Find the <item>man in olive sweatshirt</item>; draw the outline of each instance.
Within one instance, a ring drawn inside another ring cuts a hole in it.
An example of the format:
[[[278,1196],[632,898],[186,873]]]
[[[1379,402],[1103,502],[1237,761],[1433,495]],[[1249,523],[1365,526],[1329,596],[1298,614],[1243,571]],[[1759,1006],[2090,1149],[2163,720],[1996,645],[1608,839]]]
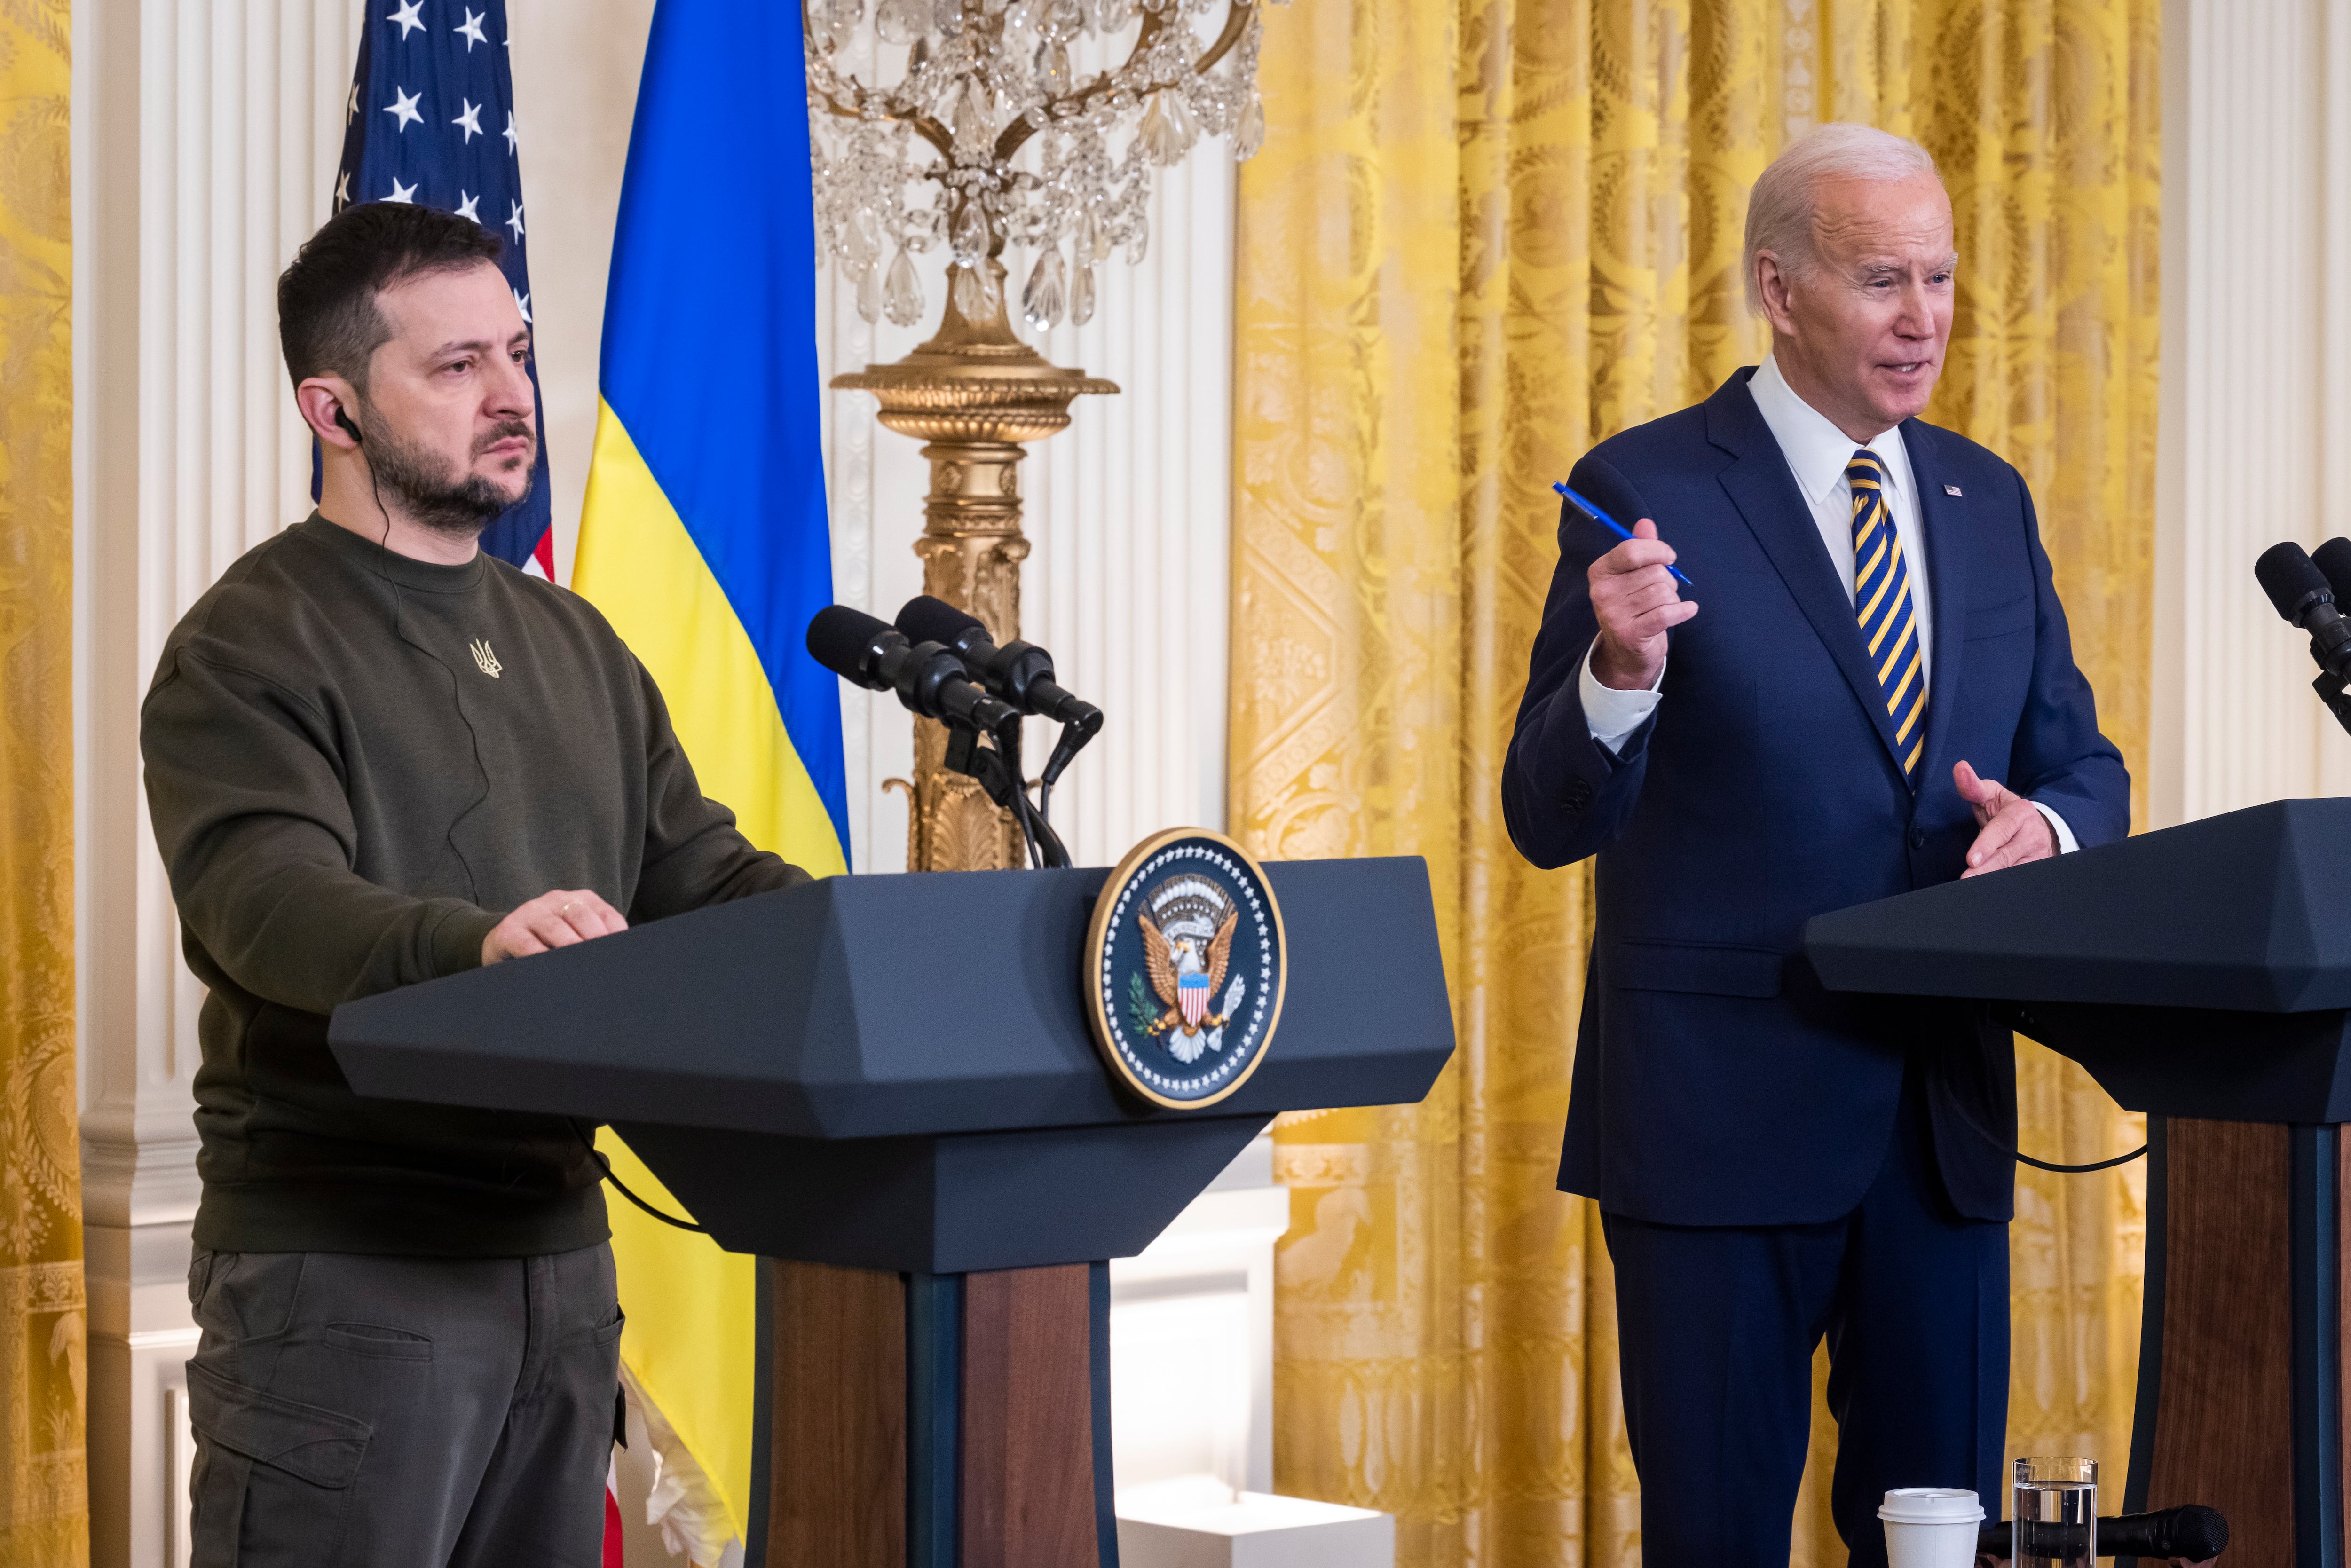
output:
[[[148,797],[194,974],[207,986],[195,1087],[203,1186],[189,1286],[203,1339],[189,1368],[196,1565],[599,1564],[621,1328],[602,1197],[581,1130],[563,1118],[360,1099],[326,1045],[327,1014],[346,1000],[623,930],[627,924],[791,885],[805,873],[745,841],[727,810],[701,795],[653,682],[592,606],[480,552],[479,532],[529,486],[537,438],[528,329],[496,266],[498,236],[463,217],[409,204],[350,206],[318,231],[278,281],[281,341],[298,406],[323,455],[319,509],[235,563],[172,633],[141,714]]]

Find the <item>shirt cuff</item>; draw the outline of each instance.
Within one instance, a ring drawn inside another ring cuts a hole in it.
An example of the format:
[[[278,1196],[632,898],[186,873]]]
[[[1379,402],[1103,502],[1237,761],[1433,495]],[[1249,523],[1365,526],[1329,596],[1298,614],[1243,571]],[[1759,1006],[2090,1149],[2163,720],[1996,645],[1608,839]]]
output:
[[[2052,808],[2036,800],[2030,802],[2043,817],[2054,834],[2060,854],[2073,852],[2079,848],[2076,838],[2061,815]]]
[[[1663,672],[1662,663],[1656,684],[1645,690],[1619,690],[1601,684],[1593,671],[1593,657],[1599,643],[1596,637],[1583,664],[1579,683],[1581,700],[1592,737],[1614,756],[1625,740],[1649,718],[1660,700]],[[2070,844],[2070,836],[2060,822],[2056,830],[2063,841]]]

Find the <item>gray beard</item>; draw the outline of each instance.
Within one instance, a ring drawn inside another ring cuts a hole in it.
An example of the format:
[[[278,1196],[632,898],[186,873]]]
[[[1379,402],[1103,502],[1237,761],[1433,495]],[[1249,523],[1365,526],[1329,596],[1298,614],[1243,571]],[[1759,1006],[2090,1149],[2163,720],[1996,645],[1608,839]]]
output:
[[[528,498],[535,479],[535,465],[526,469],[521,491],[509,498],[486,478],[467,469],[462,478],[452,481],[434,453],[392,435],[383,422],[371,417],[363,446],[376,486],[396,498],[417,526],[457,540],[474,540],[502,512]]]

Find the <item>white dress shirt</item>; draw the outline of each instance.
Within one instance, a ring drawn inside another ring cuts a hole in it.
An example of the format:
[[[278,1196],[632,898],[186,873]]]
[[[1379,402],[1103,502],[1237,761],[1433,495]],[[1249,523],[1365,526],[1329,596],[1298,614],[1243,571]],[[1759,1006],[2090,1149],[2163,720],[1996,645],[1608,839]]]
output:
[[[1772,358],[1767,356],[1747,385],[1809,508],[1849,601],[1854,598],[1856,565],[1852,528],[1852,491],[1845,471],[1859,445],[1791,389]],[[1898,424],[1865,444],[1885,469],[1884,497],[1905,556],[1921,656],[1921,682],[1931,679],[1933,606],[1916,482]],[[1582,666],[1579,685],[1591,735],[1613,754],[1650,716],[1661,700],[1662,664],[1657,684],[1645,690],[1618,690],[1600,684],[1591,666],[1597,638]],[[2077,848],[2076,839],[2058,813],[2037,801],[2032,803],[2051,824],[2063,853]]]

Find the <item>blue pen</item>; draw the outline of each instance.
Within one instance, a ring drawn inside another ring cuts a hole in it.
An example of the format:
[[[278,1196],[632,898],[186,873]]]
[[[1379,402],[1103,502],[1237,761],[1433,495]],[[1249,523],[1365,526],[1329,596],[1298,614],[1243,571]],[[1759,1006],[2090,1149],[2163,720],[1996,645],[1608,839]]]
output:
[[[1635,535],[1600,508],[1563,483],[1555,483],[1553,488],[1578,510],[1607,529],[1622,541],[1633,539]],[[1686,586],[1694,586],[1690,580],[1677,568],[1669,565],[1667,569],[1674,578]]]

